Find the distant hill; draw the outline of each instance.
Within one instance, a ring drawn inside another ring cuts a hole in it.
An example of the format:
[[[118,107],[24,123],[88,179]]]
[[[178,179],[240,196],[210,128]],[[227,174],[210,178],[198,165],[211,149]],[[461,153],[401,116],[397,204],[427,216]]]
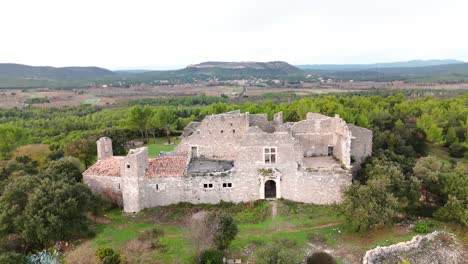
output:
[[[457,64],[465,63],[462,61],[450,59],[445,60],[415,60],[400,62],[381,63],[369,64],[323,64],[301,65],[297,65],[298,68],[305,70],[316,70],[339,71],[353,71],[373,69],[390,68],[406,68],[421,67],[442,65]]]
[[[420,67],[409,67],[387,68],[380,68],[360,70],[353,71],[347,70],[307,70],[307,72],[341,80],[373,81],[393,81],[400,80],[410,82],[428,82],[451,83],[455,83],[468,82],[468,63],[458,63],[454,64],[439,65]]]
[[[186,81],[190,81],[194,79],[203,80],[214,78],[221,80],[223,80],[257,78],[281,78],[298,77],[302,78],[305,76],[305,72],[300,69],[285,62],[277,61],[271,62],[205,62],[198,64],[190,65],[183,69],[164,71],[152,71],[139,74],[140,77],[147,78]]]
[[[0,63],[0,78],[9,78],[44,79],[76,80],[82,79],[99,78],[106,76],[110,76],[116,74],[109,70],[103,68],[95,67],[64,67],[58,68],[46,66],[31,66],[19,64],[4,63]]]
[[[205,68],[213,68],[236,69],[246,69],[267,70],[277,70],[285,72],[295,72],[300,71],[300,69],[292,65],[282,61],[262,62],[212,62],[205,62],[198,64],[190,65],[186,68],[196,68],[200,69]]]

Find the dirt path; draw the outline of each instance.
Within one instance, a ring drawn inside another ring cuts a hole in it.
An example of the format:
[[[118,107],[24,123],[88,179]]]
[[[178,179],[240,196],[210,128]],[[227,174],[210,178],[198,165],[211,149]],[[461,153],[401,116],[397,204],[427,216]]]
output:
[[[270,202],[271,210],[271,215],[272,219],[275,219],[277,215],[277,210],[278,204],[277,206],[277,201],[270,201],[269,204]]]

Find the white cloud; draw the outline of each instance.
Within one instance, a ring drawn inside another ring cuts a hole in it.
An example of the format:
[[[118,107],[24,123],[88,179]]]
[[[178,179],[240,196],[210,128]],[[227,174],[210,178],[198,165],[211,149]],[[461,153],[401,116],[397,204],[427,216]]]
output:
[[[70,65],[94,65],[106,67],[143,67],[180,66],[207,60],[257,60],[261,61],[284,60],[294,64],[317,63],[365,63],[414,59],[451,58],[468,60],[468,36],[465,32],[468,3],[462,0],[429,1],[418,0],[368,1],[364,0],[352,1],[340,0],[322,1],[265,1],[243,0],[239,1],[199,0],[154,1],[56,0],[16,0],[0,2],[0,62],[12,62],[39,65],[65,66]]]

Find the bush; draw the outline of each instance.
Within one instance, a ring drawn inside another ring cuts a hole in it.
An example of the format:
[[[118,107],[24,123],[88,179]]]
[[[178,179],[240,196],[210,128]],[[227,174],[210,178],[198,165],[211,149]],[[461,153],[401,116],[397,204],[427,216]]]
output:
[[[281,245],[274,244],[270,244],[257,250],[256,255],[257,264],[295,264],[301,262],[299,258],[297,253],[290,249],[288,249]]]
[[[203,251],[200,256],[200,264],[223,264],[223,259],[224,255],[222,251],[221,250],[213,249],[210,249]]]
[[[121,263],[121,259],[119,254],[112,249],[113,248],[99,247],[96,252],[96,256],[100,259],[102,264],[119,264]]]
[[[433,224],[431,222],[423,221],[415,224],[413,228],[415,232],[420,233],[428,233],[432,231],[432,228]]]
[[[317,252],[312,255],[308,257],[307,258],[306,263],[309,264],[335,264],[337,263],[335,259],[329,254],[325,252]]]
[[[0,254],[0,263],[5,264],[17,264],[26,263],[26,261],[25,256],[17,253],[11,252],[6,253]]]
[[[459,158],[463,158],[466,150],[465,146],[463,144],[459,144],[459,143],[457,144],[452,144],[449,148],[449,153],[451,157]]]
[[[221,212],[215,212],[209,213],[207,221],[209,229],[213,231],[212,235],[214,244],[216,248],[222,250],[227,248],[232,240],[234,239],[238,232],[238,228],[233,218],[228,214]]]

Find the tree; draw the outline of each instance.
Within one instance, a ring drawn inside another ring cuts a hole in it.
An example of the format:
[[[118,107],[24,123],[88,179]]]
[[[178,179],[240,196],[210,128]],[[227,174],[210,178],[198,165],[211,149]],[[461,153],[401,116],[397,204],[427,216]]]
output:
[[[87,220],[84,212],[95,211],[96,207],[100,206],[99,199],[96,200],[87,186],[77,182],[77,178],[81,177],[78,169],[71,163],[67,161],[55,161],[37,175],[26,175],[10,178],[0,199],[0,232],[4,234],[9,233],[18,233],[31,247],[42,247],[47,246],[56,241],[74,238],[87,232]]]
[[[134,133],[127,129],[116,128],[112,127],[113,128],[108,128],[103,130],[97,134],[96,138],[107,137],[109,137],[112,141],[112,146],[114,155],[124,155],[126,154],[125,145],[126,143],[134,138],[133,135]]]
[[[65,145],[64,148],[66,155],[72,156],[79,159],[80,160],[84,163],[86,169],[91,164],[94,159],[96,155],[96,145],[94,140],[90,139],[78,139]]]
[[[147,138],[148,138],[148,127],[149,121],[152,115],[152,112],[150,107],[146,106],[143,108],[139,106],[135,106],[130,109],[129,114],[127,118],[124,123],[126,127],[132,130],[136,130],[140,132],[142,137]]]
[[[449,127],[447,131],[445,143],[449,146],[455,143],[457,143],[459,142],[455,129],[453,127]]]
[[[447,201],[442,208],[438,209],[435,213],[435,217],[440,219],[459,223],[465,226],[468,226],[468,166],[460,162],[459,162],[454,169],[441,175],[442,193],[448,197]]]
[[[19,264],[26,263],[26,259],[25,256],[17,253],[11,252],[7,252],[9,253],[4,253],[0,254],[0,263],[5,264]]]
[[[6,234],[9,233],[17,233],[21,231],[21,228],[17,225],[22,219],[24,211],[28,203],[28,199],[29,195],[36,187],[40,180],[37,177],[29,175],[24,176],[16,177],[10,180],[4,188],[3,193],[0,197],[0,233]]]
[[[40,175],[43,178],[48,178],[54,181],[58,181],[63,180],[68,182],[75,183],[81,182],[82,176],[80,169],[72,161],[64,159],[59,161],[51,161],[46,169],[41,172]]]
[[[157,129],[164,131],[164,133],[167,139],[168,144],[171,144],[170,137],[170,135],[173,129],[174,125],[173,126],[174,118],[174,114],[169,108],[165,107],[159,107],[151,118],[150,123],[152,128]]]
[[[5,124],[0,124],[0,133],[1,137],[0,144],[0,159],[5,159],[16,146],[20,145],[25,138],[25,134],[23,130],[23,129],[11,125]]]
[[[315,253],[308,257],[307,256],[306,263],[307,264],[337,264],[336,260],[329,254],[325,252],[315,252]]]
[[[362,185],[358,183],[353,184],[346,189],[343,194],[343,201],[339,208],[340,211],[345,217],[355,231],[359,232],[363,232],[367,230],[372,226],[381,224],[389,226],[393,223],[397,213],[401,208],[397,199],[389,190],[390,180],[385,178],[376,178],[368,181],[366,185]]]
[[[41,180],[39,184],[32,193],[28,195],[28,201],[17,227],[20,231],[23,238],[28,242],[42,247],[47,246],[56,241],[65,240],[84,234],[88,231],[86,218],[84,213],[92,208],[92,194],[88,187],[80,183],[72,183],[62,180],[56,181],[46,178]]]
[[[212,237],[214,244],[217,249],[223,250],[227,248],[232,240],[234,239],[238,232],[237,226],[232,216],[223,212],[216,212],[216,211],[209,214],[207,218],[207,222],[208,228],[212,233]]]
[[[435,157],[431,156],[418,159],[413,169],[414,175],[416,177],[420,180],[422,184],[422,188],[424,189],[425,193],[426,202],[428,202],[431,198],[437,202],[443,201],[441,190],[441,185],[440,178],[444,168],[444,163]]]
[[[224,256],[223,251],[215,249],[207,249],[209,250],[204,250],[200,255],[200,259],[199,263],[202,264],[221,264],[225,263],[223,261]]]

